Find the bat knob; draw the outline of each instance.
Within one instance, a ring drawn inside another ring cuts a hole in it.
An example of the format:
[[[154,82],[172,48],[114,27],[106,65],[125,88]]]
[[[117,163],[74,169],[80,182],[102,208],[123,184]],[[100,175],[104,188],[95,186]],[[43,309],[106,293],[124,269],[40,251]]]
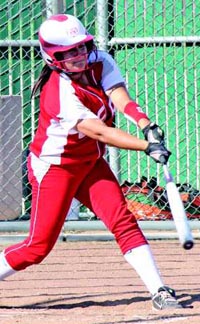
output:
[[[183,245],[183,247],[185,250],[189,250],[193,248],[194,242],[191,240],[186,241]]]
[[[162,165],[166,165],[167,164],[166,157],[163,155],[161,155],[159,159],[159,160]]]

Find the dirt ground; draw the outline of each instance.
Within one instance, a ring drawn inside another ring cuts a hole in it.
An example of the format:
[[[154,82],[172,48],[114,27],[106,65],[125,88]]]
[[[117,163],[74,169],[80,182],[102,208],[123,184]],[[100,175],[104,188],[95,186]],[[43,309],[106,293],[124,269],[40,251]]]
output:
[[[145,288],[133,269],[126,263],[115,241],[101,242],[58,242],[49,256],[39,265],[31,267],[8,278],[0,283],[0,323],[7,324],[62,324],[128,324],[132,323],[153,324],[169,323],[184,324],[200,324],[200,241],[197,241],[193,249],[188,251],[183,250],[177,240],[149,241],[163,277],[166,284],[176,289],[179,301],[183,305],[184,309],[173,311],[153,311],[150,297]],[[0,249],[4,249],[1,244]]]

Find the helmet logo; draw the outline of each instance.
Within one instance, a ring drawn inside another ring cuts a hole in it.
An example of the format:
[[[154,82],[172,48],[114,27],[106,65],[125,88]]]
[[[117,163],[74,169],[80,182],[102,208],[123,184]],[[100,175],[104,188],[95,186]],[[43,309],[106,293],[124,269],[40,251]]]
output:
[[[68,35],[72,37],[75,37],[79,32],[78,28],[75,26],[68,31]]]

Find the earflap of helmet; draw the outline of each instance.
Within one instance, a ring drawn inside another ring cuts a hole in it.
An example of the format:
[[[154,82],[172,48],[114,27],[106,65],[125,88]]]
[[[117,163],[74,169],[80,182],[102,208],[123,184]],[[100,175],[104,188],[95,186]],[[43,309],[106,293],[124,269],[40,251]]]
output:
[[[97,49],[95,43],[94,44],[94,39],[92,39],[90,40],[85,43],[87,48],[88,54]]]
[[[47,64],[51,66],[54,62],[53,58],[51,57],[53,56],[48,55],[43,48],[41,44],[40,45],[40,51],[43,59]]]

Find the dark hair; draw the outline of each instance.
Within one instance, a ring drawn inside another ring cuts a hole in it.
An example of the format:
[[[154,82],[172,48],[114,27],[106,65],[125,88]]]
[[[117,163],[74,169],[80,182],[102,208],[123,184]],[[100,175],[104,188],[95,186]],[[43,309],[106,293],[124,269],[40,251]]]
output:
[[[42,91],[42,88],[48,80],[53,70],[46,64],[43,68],[40,75],[33,88],[31,94],[31,98],[35,95],[38,90]]]

